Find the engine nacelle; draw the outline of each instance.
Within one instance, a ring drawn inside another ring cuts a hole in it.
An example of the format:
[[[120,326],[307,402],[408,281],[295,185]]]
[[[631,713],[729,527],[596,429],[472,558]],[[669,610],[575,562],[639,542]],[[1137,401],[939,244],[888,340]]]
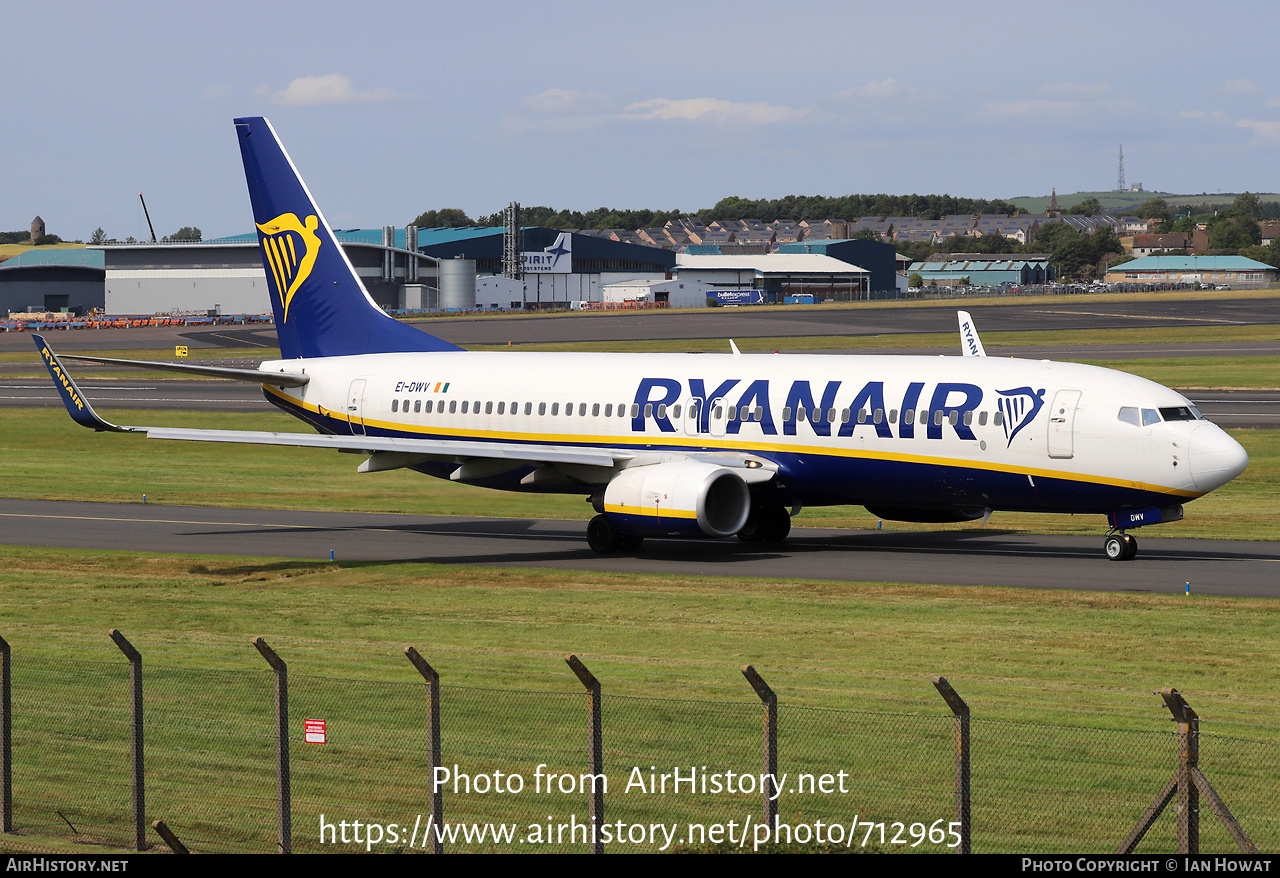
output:
[[[636,536],[662,536],[671,535],[725,537],[737,533],[745,524],[752,504],[746,482],[730,468],[690,460],[680,460],[625,469],[608,484],[604,493],[604,513],[619,532]]]

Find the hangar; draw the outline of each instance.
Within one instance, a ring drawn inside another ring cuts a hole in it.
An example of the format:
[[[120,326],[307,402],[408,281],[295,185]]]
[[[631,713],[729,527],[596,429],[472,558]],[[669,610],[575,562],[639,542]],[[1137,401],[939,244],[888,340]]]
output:
[[[103,306],[103,287],[104,269],[103,254],[97,250],[35,247],[0,263],[0,317],[12,312],[43,311],[50,312],[65,311],[82,314]]]
[[[637,278],[666,279],[675,264],[674,252],[536,227],[522,229],[524,278],[519,290],[510,281],[480,286],[476,279],[492,280],[503,271],[504,228],[418,229],[385,227],[380,230],[334,230],[339,242],[374,300],[385,309],[566,308],[574,301],[601,301],[603,285]],[[270,311],[257,235],[248,234],[196,243],[100,244],[105,266],[104,308],[108,314],[147,314],[196,311],[219,313],[264,313]]]
[[[1241,256],[1209,255],[1205,256],[1147,256],[1109,268],[1104,279],[1109,283],[1209,283],[1237,288],[1250,288],[1265,287],[1277,280],[1278,270],[1273,266]]]

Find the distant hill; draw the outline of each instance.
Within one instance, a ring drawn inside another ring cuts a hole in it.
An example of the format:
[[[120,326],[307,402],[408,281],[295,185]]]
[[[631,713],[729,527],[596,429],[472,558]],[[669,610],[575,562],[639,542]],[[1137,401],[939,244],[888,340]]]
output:
[[[1188,195],[1149,191],[1135,192],[1100,191],[1094,192],[1058,193],[1057,198],[1059,206],[1065,213],[1071,206],[1095,197],[1109,214],[1130,212],[1151,199],[1162,198],[1171,206],[1181,204],[1196,206],[1210,204],[1230,204],[1238,193],[1227,193]],[[1031,213],[1043,213],[1048,209],[1052,196],[1021,196],[1004,199],[1024,211]],[[1262,201],[1280,202],[1280,193],[1255,193]]]

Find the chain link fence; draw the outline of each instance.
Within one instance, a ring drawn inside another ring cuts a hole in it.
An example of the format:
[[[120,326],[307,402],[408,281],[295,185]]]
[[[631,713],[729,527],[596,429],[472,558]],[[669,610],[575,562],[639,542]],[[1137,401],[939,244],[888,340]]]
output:
[[[159,817],[194,852],[426,851],[431,836],[448,852],[591,850],[592,783],[602,784],[604,851],[716,850],[761,847],[945,851],[959,845],[962,817],[972,820],[971,851],[978,853],[1111,853],[1133,831],[1179,767],[1179,737],[1166,725],[1144,730],[1056,725],[971,716],[963,724],[954,704],[914,713],[792,705],[779,692],[774,726],[765,697],[742,681],[742,698],[674,699],[615,694],[601,678],[602,779],[589,772],[591,696],[566,668],[561,691],[439,684],[440,760],[432,765],[429,687],[407,661],[391,682],[289,674],[287,736],[278,739],[274,673],[268,668],[232,671],[143,665],[145,846],[164,847],[149,823]],[[13,773],[5,817],[10,831],[132,849],[135,838],[129,663],[4,654],[11,685],[5,752]],[[1280,852],[1280,747],[1273,728],[1258,728],[1258,740],[1198,733],[1200,768],[1258,851]],[[1172,805],[1154,820],[1138,851],[1167,853],[1180,847],[1178,814]],[[1234,853],[1238,844],[1201,799],[1200,851]],[[288,830],[282,829],[278,766],[287,765]],[[438,781],[443,822],[430,837],[433,783]],[[325,743],[309,743],[303,731],[307,720],[323,720]],[[767,822],[769,794],[776,801],[777,825]]]

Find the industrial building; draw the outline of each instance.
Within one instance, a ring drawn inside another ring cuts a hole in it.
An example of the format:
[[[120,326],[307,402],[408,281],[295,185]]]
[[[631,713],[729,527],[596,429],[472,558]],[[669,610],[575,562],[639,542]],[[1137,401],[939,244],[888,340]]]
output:
[[[925,285],[956,286],[967,284],[997,286],[1007,284],[1020,285],[1043,284],[1054,282],[1056,276],[1048,254],[961,254],[933,256],[929,261],[912,263],[908,272],[920,275]]]
[[[1236,289],[1265,287],[1276,281],[1279,272],[1275,267],[1241,256],[1148,256],[1112,267],[1106,272],[1105,280],[1109,283],[1191,283],[1212,284]]]
[[[11,312],[37,311],[85,313],[95,308],[103,308],[104,261],[101,251],[39,247],[24,252],[0,263],[0,318]]]

